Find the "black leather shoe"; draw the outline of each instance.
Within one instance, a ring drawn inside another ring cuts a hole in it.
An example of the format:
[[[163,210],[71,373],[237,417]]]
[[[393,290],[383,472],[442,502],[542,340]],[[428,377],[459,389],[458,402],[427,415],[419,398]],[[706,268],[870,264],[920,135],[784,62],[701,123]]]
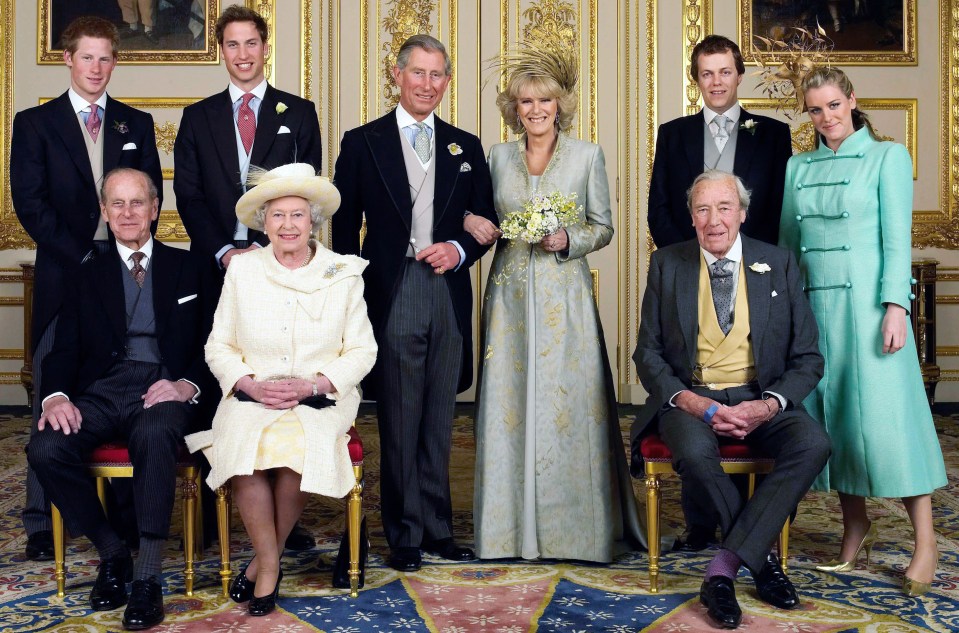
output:
[[[152,44],[155,46],[160,46],[160,40],[153,30],[149,31],[144,31],[143,34],[144,38],[148,40]]]
[[[314,548],[316,544],[313,535],[304,528],[297,522],[288,536],[285,542],[285,548],[294,551],[306,551]]]
[[[440,557],[448,560],[462,562],[475,560],[475,555],[472,549],[462,546],[457,546],[453,538],[445,538],[436,541],[428,542],[424,542],[422,547],[423,551]]]
[[[349,574],[349,534],[346,530],[343,534],[338,552],[333,568],[332,586],[336,588],[351,589]],[[369,541],[365,516],[361,523],[360,534],[359,573],[358,587],[362,588],[365,584],[365,568],[368,556]]]
[[[262,597],[253,596],[250,600],[248,606],[248,613],[252,616],[265,616],[272,612],[275,608],[279,589],[283,575],[282,570],[279,573],[277,581],[275,586],[273,592]]]
[[[775,554],[769,553],[760,571],[753,574],[758,595],[764,602],[781,609],[792,609],[798,607],[800,602],[795,588],[782,569],[779,560]]]
[[[25,551],[25,555],[28,560],[37,561],[49,561],[54,559],[53,537],[52,531],[46,530],[42,530],[28,535]]]
[[[162,596],[162,588],[155,575],[146,579],[133,581],[129,601],[123,615],[122,624],[126,630],[143,630],[154,626],[164,621],[164,612]]]
[[[721,628],[734,629],[740,625],[742,613],[735,596],[734,584],[732,579],[724,576],[714,576],[703,581],[700,594],[700,602],[707,607],[707,614],[711,620]]]
[[[253,597],[255,585],[255,581],[251,580],[246,576],[246,572],[253,559],[252,559],[241,568],[238,574],[233,580],[230,586],[229,596],[234,602],[241,603],[249,601]]]
[[[392,550],[388,562],[389,566],[398,571],[405,572],[415,572],[421,569],[422,561],[419,549],[414,547],[399,547]]]
[[[126,554],[102,561],[100,563],[97,577],[90,594],[90,604],[92,609],[96,611],[103,611],[112,610],[124,605],[127,601],[126,583],[132,579],[133,564],[130,555]]]
[[[696,552],[701,551],[710,546],[718,543],[715,536],[715,528],[710,529],[699,526],[691,526],[681,538],[677,539],[673,547],[673,551],[689,552]]]

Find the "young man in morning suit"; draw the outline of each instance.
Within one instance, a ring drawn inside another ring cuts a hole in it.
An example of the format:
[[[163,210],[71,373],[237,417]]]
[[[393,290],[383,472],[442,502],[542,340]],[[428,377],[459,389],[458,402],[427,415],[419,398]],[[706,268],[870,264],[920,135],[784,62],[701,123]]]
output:
[[[83,260],[95,250],[107,250],[109,230],[101,218],[98,195],[103,174],[117,167],[133,167],[147,173],[159,191],[163,184],[152,116],[115,100],[105,93],[116,63],[119,44],[116,27],[105,19],[89,16],[76,19],[63,31],[64,60],[71,74],[71,87],[56,99],[18,113],[13,121],[10,166],[11,197],[17,217],[37,246],[31,340],[34,351],[34,386],[41,385],[43,359],[51,348],[57,320],[70,279]],[[25,556],[32,560],[53,560],[50,507],[32,470],[28,467],[23,521],[28,537]],[[39,416],[39,399],[34,397],[34,430]]]
[[[268,52],[268,24],[258,13],[241,5],[230,5],[218,18],[215,31],[230,81],[227,89],[184,109],[174,148],[174,189],[178,211],[191,240],[190,248],[200,259],[219,269],[221,280],[232,256],[269,243],[265,235],[238,222],[235,212],[236,203],[245,191],[248,171],[252,167],[268,170],[290,163],[310,163],[318,173],[322,162],[322,146],[316,109],[313,103],[270,86],[264,76],[265,59]],[[314,537],[297,523],[286,542],[287,549],[304,550],[315,547]]]
[[[695,235],[686,204],[687,191],[695,177],[707,169],[718,169],[738,175],[751,193],[752,209],[744,225],[744,233],[772,245],[777,243],[786,164],[791,154],[791,138],[788,126],[781,122],[745,111],[738,102],[738,88],[744,76],[745,68],[740,50],[736,43],[721,35],[708,35],[693,49],[690,72],[702,94],[704,106],[700,112],[664,123],[659,127],[648,201],[648,226],[655,245],[659,248],[690,239]],[[677,544],[678,549],[698,551],[715,541],[716,523],[696,507],[696,493],[683,487],[682,504],[687,523],[687,533]]]
[[[752,210],[744,225],[744,232],[753,238],[772,244],[777,244],[786,162],[792,153],[789,127],[782,122],[745,111],[738,102],[738,89],[746,70],[737,43],[719,35],[708,35],[692,51],[690,73],[702,93],[704,107],[700,112],[664,123],[659,127],[648,201],[648,226],[654,242],[658,248],[690,239],[695,236],[686,205],[686,193],[695,177],[707,169],[718,169],[738,175],[751,192]]]
[[[739,234],[751,202],[739,177],[710,169],[696,178],[691,187],[688,206],[697,238],[656,250],[651,257],[637,346],[633,357],[641,382],[650,395],[638,414],[632,429],[633,454],[648,428],[656,429],[670,450],[683,484],[702,491],[701,503],[719,521],[723,536],[720,549],[707,568],[700,596],[710,619],[721,628],[737,628],[742,616],[733,583],[741,565],[751,570],[760,600],[780,609],[799,607],[797,592],[770,550],[781,528],[829,458],[830,443],[823,427],[803,410],[802,402],[822,378],[824,362],[818,347],[818,328],[803,289],[797,261],[785,250]],[[748,500],[719,466],[719,440],[739,440],[774,458],[774,467]]]
[[[335,182],[343,201],[332,222],[332,248],[339,253],[360,255],[371,262],[364,274],[369,313],[380,350],[367,397],[376,397],[381,445],[381,492],[383,525],[391,552],[389,565],[406,573],[421,568],[421,550],[452,560],[473,560],[473,550],[456,545],[453,538],[451,501],[448,471],[455,396],[472,382],[471,287],[469,268],[489,247],[478,244],[462,226],[467,210],[495,222],[490,174],[479,139],[440,120],[434,113],[450,80],[451,64],[443,44],[428,35],[415,35],[401,46],[392,74],[401,92],[397,109],[344,135],[335,171]],[[360,251],[360,230],[365,213],[367,233]]]
[[[175,497],[177,453],[185,433],[208,427],[216,403],[214,383],[204,360],[203,349],[211,328],[215,301],[208,273],[187,252],[155,242],[150,230],[159,213],[157,191],[147,173],[124,167],[107,173],[101,193],[101,213],[115,236],[108,251],[85,261],[67,291],[52,350],[45,359],[42,384],[38,385],[43,411],[27,450],[28,460],[73,535],[86,535],[95,546],[101,563],[89,598],[92,610],[112,610],[127,603],[122,622],[125,629],[142,630],[163,621],[161,566]],[[135,566],[126,545],[110,526],[97,498],[96,486],[84,462],[95,447],[118,438],[127,442],[132,464],[140,547]],[[132,589],[128,599],[126,583],[133,580]]]

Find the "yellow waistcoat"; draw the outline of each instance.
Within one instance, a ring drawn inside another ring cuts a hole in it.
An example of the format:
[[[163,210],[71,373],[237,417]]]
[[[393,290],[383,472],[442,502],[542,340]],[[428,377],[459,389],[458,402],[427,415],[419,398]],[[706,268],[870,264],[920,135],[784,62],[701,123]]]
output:
[[[734,323],[728,334],[724,335],[718,321],[712,295],[707,263],[702,257],[699,276],[698,325],[696,367],[693,373],[694,384],[707,386],[712,389],[723,389],[743,385],[755,379],[756,373],[752,345],[750,340],[749,311],[744,269],[741,261],[734,312]]]

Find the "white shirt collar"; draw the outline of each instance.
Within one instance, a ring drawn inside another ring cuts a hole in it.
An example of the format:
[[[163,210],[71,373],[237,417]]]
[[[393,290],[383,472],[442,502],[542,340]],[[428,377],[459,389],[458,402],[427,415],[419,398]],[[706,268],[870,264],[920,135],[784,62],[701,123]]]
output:
[[[739,120],[742,109],[738,101],[723,114],[735,124]],[[707,125],[711,123],[718,113],[704,105],[702,112]]]
[[[734,262],[740,262],[742,259],[742,249],[741,234],[737,234],[736,238],[730,249],[724,257]],[[700,248],[707,264],[707,265],[711,265],[719,259],[701,247]]]
[[[419,122],[410,114],[405,110],[401,104],[398,104],[396,110],[396,116],[399,129],[403,129]],[[422,122],[426,124],[429,128],[435,132],[435,117],[432,111]]]
[[[146,269],[149,265],[151,259],[154,242],[152,236],[137,250],[147,256],[142,260],[141,265]],[[122,261],[126,264],[128,268],[132,268],[133,264],[130,257],[135,251],[116,241],[116,247]]]
[[[89,111],[91,104],[78,94],[71,86],[68,90],[68,95],[75,113],[79,113],[83,111]],[[101,112],[105,111],[105,107],[107,100],[107,94],[105,91],[95,102],[99,107]]]
[[[238,87],[230,81],[228,88],[231,100],[231,104],[242,98],[247,92]],[[268,83],[265,78],[263,81],[251,90],[249,92],[262,101],[264,98]]]

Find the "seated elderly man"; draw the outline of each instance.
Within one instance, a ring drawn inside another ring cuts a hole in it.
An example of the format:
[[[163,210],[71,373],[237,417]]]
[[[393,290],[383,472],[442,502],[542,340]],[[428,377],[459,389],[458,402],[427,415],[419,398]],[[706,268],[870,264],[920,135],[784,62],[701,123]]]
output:
[[[821,379],[824,363],[818,349],[818,330],[801,285],[797,263],[787,251],[741,235],[739,229],[746,216],[750,196],[736,175],[710,170],[696,178],[688,194],[688,204],[697,238],[655,251],[651,259],[637,347],[633,356],[642,384],[650,394],[633,426],[634,456],[643,432],[655,427],[673,454],[673,463],[683,482],[705,492],[701,503],[715,514],[724,536],[719,551],[707,567],[700,598],[712,620],[723,628],[738,628],[742,615],[734,593],[734,580],[742,564],[752,572],[760,599],[785,610],[799,606],[798,596],[770,549],[779,531],[826,462],[831,449],[824,429],[807,414],[800,403]],[[742,441],[775,458],[775,466],[750,499],[745,500],[719,464],[719,444],[728,441]]]
[[[162,622],[161,562],[175,494],[177,449],[193,421],[202,420],[197,403],[203,387],[214,386],[203,358],[203,345],[212,324],[213,303],[203,278],[187,252],[155,242],[149,229],[158,216],[157,190],[147,173],[122,167],[105,175],[100,194],[101,213],[116,241],[108,253],[83,263],[58,321],[54,347],[44,361],[41,389],[43,399],[38,428],[28,447],[28,459],[50,499],[60,510],[71,534],[88,536],[100,556],[99,571],[89,598],[93,610],[112,610],[127,602],[126,582],[134,581],[122,625],[134,631]],[[133,482],[140,539],[136,566],[121,538],[112,530],[99,503],[94,483],[82,463],[96,446],[118,438],[127,441],[134,470]]]

